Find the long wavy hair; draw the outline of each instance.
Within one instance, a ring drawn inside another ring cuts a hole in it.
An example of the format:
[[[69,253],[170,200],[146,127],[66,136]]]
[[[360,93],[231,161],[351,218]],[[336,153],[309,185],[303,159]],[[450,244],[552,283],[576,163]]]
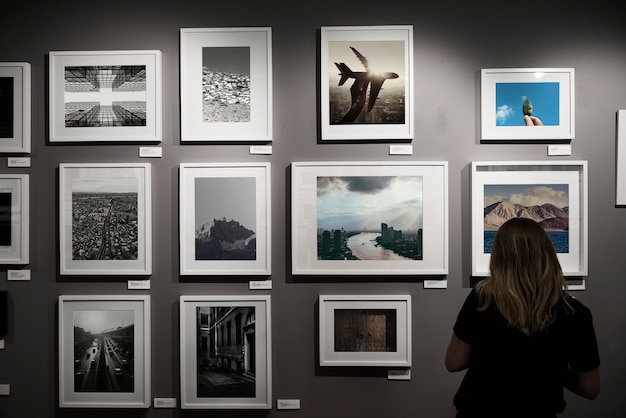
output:
[[[476,285],[479,302],[479,311],[486,311],[492,304],[505,319],[509,327],[517,329],[526,335],[534,335],[542,332],[555,321],[558,306],[561,301],[568,311],[572,309],[567,301],[568,297],[564,284],[564,279],[561,267],[551,239],[539,224],[528,218],[512,218],[503,224],[498,230],[494,238],[490,260],[490,276]]]

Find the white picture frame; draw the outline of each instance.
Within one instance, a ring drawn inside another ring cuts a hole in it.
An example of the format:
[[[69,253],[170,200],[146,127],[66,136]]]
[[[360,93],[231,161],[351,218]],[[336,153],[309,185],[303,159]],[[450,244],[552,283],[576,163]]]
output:
[[[616,114],[616,195],[616,206],[626,206],[626,109],[619,109]]]
[[[568,142],[575,138],[575,68],[496,68],[481,70],[481,141],[563,141]],[[526,119],[523,108],[533,120],[532,126],[525,124]]]
[[[534,207],[544,205],[545,216],[534,220],[549,222],[544,227],[552,237],[564,275],[574,278],[587,276],[588,266],[588,232],[587,161],[560,161],[475,161],[471,163],[472,201],[471,205],[472,221],[472,276],[487,276],[489,272],[490,248],[489,243],[497,228],[497,224],[506,221],[506,217],[498,216],[500,206],[521,205],[531,211]]]
[[[27,62],[0,62],[0,153],[31,153],[31,64]]]
[[[271,165],[265,162],[249,163],[181,163],[179,169],[180,191],[180,275],[269,275],[271,271]],[[221,234],[220,230],[229,232]]]
[[[221,141],[230,142],[271,142],[273,133],[272,52],[272,31],[270,27],[229,28],[180,28],[181,125],[181,142],[193,142],[197,143]],[[211,93],[210,86],[219,86],[215,94]],[[226,88],[234,84],[233,79],[238,84],[236,89]],[[222,75],[227,75],[228,79],[226,84]]]
[[[292,275],[380,275],[384,276],[407,275],[446,275],[448,270],[448,165],[447,161],[365,162],[352,161],[348,162],[293,162],[291,167],[292,179],[291,201]],[[358,208],[362,205],[370,206],[365,212]],[[336,193],[331,200],[329,191]],[[350,183],[359,182],[354,188]],[[370,194],[368,187],[374,188]]]
[[[319,295],[319,366],[360,366],[409,368],[412,363],[411,300],[411,295]]]
[[[272,409],[272,361],[271,338],[271,295],[190,295],[180,296],[180,339],[181,409]],[[219,382],[229,382],[233,385],[220,385]]]
[[[162,61],[161,50],[119,50],[117,51],[49,51],[49,139],[50,143],[61,142],[79,143],[86,142],[143,143],[150,142],[157,143],[162,141]]]
[[[389,26],[329,26],[321,28],[320,87],[320,116],[321,140],[326,141],[385,140],[412,140],[414,135],[413,29],[413,25],[393,25]],[[372,77],[371,72],[380,72],[381,76]],[[372,96],[372,90],[377,93]]]
[[[151,404],[151,350],[150,295],[60,295],[58,302],[59,386],[59,408],[149,408]]]
[[[60,163],[59,168],[59,235],[60,275],[148,275],[152,273],[151,163]]]
[[[30,243],[29,236],[30,215],[29,210],[29,186],[30,180],[28,174],[0,174],[0,265],[25,265],[29,263],[29,247]]]

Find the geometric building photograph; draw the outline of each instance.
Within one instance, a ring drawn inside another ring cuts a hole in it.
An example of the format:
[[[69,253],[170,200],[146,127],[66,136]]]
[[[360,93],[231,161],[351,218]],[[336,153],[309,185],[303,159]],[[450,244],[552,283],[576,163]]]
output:
[[[146,126],[146,65],[118,65],[116,66],[91,66],[65,67],[64,76],[65,127],[104,127],[127,126]]]

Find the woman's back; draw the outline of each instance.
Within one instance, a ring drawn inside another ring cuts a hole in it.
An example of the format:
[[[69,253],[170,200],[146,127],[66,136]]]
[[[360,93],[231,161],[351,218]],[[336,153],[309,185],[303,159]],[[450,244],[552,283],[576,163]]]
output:
[[[446,366],[449,371],[468,370],[453,401],[458,411],[457,418],[523,417],[552,418],[565,407],[563,387],[590,399],[597,397],[600,385],[598,349],[590,311],[567,293],[559,260],[549,237],[539,224],[529,219],[513,218],[501,225],[494,238],[490,260],[490,276],[481,282],[471,291],[459,313],[446,355]]]
[[[590,311],[579,302],[570,297],[567,305],[557,306],[554,322],[543,332],[529,336],[516,329],[512,329],[494,307],[483,311],[478,310],[479,300],[474,289],[468,297],[453,328],[456,336],[471,346],[471,354],[466,375],[454,399],[455,405],[459,410],[480,412],[485,417],[491,412],[497,416],[512,416],[512,411],[523,412],[524,416],[538,417],[547,412],[549,417],[564,410],[563,378],[569,363],[579,370],[591,370],[599,364],[597,349]],[[579,344],[583,339],[589,344]]]

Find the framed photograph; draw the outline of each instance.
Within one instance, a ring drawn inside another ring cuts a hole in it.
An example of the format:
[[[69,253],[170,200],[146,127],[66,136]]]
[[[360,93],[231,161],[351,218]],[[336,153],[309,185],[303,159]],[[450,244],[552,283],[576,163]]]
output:
[[[270,163],[182,163],[180,169],[180,275],[269,275],[271,271],[271,224]]]
[[[161,52],[156,50],[134,51],[49,51],[49,108],[50,142],[114,142],[119,143],[158,142],[162,141],[162,81]]]
[[[151,404],[150,296],[143,295],[107,296],[61,295],[58,302],[59,346],[59,408],[149,408]]]
[[[375,26],[321,27],[321,69],[320,73],[321,87],[321,140],[412,140],[414,128],[413,123],[414,106],[413,59],[413,26]]]
[[[180,28],[181,126],[181,142],[234,141],[272,141],[272,33],[270,27],[252,27],[248,28]]]
[[[24,62],[0,62],[0,153],[30,153],[31,149],[31,64]]]
[[[492,240],[500,225],[512,217],[528,217],[539,223],[552,239],[565,276],[574,276],[579,277],[587,275],[588,236],[587,161],[566,161],[475,162],[471,163],[472,199],[471,207],[472,219],[472,276],[487,276],[489,272],[489,264]]]
[[[68,163],[59,165],[59,185],[60,275],[149,275],[152,271],[151,181],[151,167],[149,163]]]
[[[411,367],[412,342],[411,331],[411,295],[319,295],[319,366],[366,366]]]
[[[575,116],[575,80],[573,68],[524,68],[520,69],[481,69],[481,139],[486,141],[529,140],[537,141],[570,140],[574,138]]]
[[[271,374],[271,300],[269,295],[255,296],[246,295],[240,296],[211,295],[213,296],[180,296],[181,408],[187,409],[272,409]]]
[[[447,275],[448,264],[448,162],[298,162],[292,163],[292,273],[303,275],[337,274],[342,275]]]
[[[616,178],[616,206],[626,206],[626,109],[621,109],[617,111],[617,118],[616,139],[617,143],[616,148],[617,157],[616,166],[617,173]]]
[[[29,174],[0,174],[0,265],[5,264],[10,265],[21,264],[25,265],[29,263]]]

